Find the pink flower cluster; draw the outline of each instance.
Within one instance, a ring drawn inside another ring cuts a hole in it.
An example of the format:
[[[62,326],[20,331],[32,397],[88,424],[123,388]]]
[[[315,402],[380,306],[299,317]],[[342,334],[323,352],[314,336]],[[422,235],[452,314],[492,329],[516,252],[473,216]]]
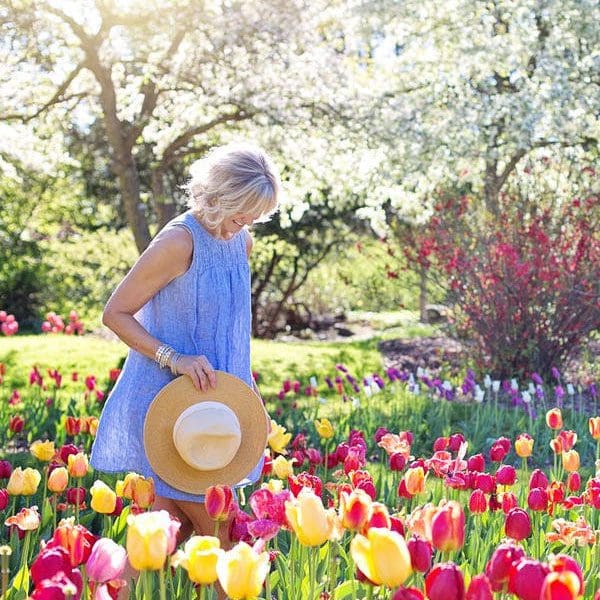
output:
[[[63,332],[68,335],[76,334],[83,335],[85,328],[76,311],[72,310],[69,314],[69,322],[65,325],[64,321],[60,315],[58,315],[54,312],[48,312],[46,315],[46,320],[42,323],[41,328],[42,332],[47,333],[59,333]]]
[[[4,335],[9,336],[13,335],[17,333],[19,328],[19,325],[15,318],[14,314],[7,314],[5,310],[0,310],[0,330]]]

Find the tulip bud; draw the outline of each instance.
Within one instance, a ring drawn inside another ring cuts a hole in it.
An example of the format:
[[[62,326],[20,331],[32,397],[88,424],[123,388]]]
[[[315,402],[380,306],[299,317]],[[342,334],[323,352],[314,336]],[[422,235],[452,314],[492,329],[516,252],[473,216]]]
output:
[[[501,496],[501,506],[504,513],[507,514],[514,508],[517,506],[517,499],[514,493],[510,492],[504,492]]]
[[[125,568],[127,557],[125,548],[108,538],[100,538],[93,546],[89,557],[85,565],[85,567],[89,580],[97,582],[107,582],[111,580],[120,578]]]
[[[535,469],[530,476],[529,487],[530,490],[537,488],[547,489],[549,483],[548,479],[543,471],[539,469]]]
[[[575,450],[570,450],[562,453],[562,458],[563,468],[568,472],[574,472],[579,470],[580,464],[580,460],[579,453]]]
[[[487,501],[484,493],[479,489],[475,489],[471,494],[469,501],[469,509],[472,513],[477,514],[484,513],[487,509]]]
[[[477,454],[470,457],[467,461],[467,467],[470,471],[483,472],[485,469],[485,459],[483,454]]]
[[[546,423],[549,428],[553,430],[560,430],[563,426],[563,422],[561,410],[558,408],[554,408],[547,411],[546,416]]]
[[[490,582],[485,574],[479,574],[472,578],[466,593],[466,600],[493,600],[493,593]]]
[[[527,498],[528,506],[531,510],[538,511],[542,512],[547,510],[548,504],[548,494],[546,490],[539,488],[535,488],[530,491]]]
[[[294,474],[293,467],[294,459],[288,460],[282,455],[278,455],[272,462],[273,470],[275,474],[279,479],[286,480]]]
[[[229,519],[234,509],[235,504],[231,487],[224,485],[215,485],[207,488],[205,495],[205,508],[208,515],[213,521],[225,521]]]
[[[394,594],[391,600],[425,600],[422,592],[416,588],[412,587],[408,588],[400,587]]]
[[[390,469],[393,471],[400,471],[404,469],[406,465],[406,457],[401,452],[396,452],[391,455],[389,460],[390,464]]]
[[[580,474],[576,471],[569,473],[567,479],[567,489],[572,492],[576,492],[580,490],[581,486],[581,478]]]
[[[9,479],[12,472],[12,466],[10,462],[5,460],[1,460],[0,463],[0,479]]]
[[[509,576],[513,565],[522,559],[525,555],[524,550],[519,546],[511,542],[500,543],[493,553],[485,568],[485,573],[489,580],[493,591],[498,592],[507,590]]]
[[[349,494],[343,492],[340,497],[340,505],[339,509],[342,525],[344,528],[356,531],[360,530],[368,519],[371,511],[371,499],[365,491],[356,489]]]
[[[528,538],[531,534],[531,521],[528,513],[524,510],[520,508],[513,508],[507,515],[505,521],[505,534],[516,541],[519,541]]]
[[[145,512],[135,515],[130,515],[127,519],[128,524],[126,545],[128,557],[132,567],[137,570],[157,570],[162,568],[168,555],[175,549],[177,532],[181,524],[172,519],[167,511],[162,511]]]
[[[497,442],[495,442],[492,446],[490,450],[490,460],[493,462],[502,462],[508,453],[504,445]]]
[[[432,520],[432,543],[435,548],[444,552],[457,550],[461,549],[464,543],[465,529],[465,517],[462,505],[455,501],[448,501],[438,509]]]
[[[515,564],[509,576],[509,591],[516,595],[521,600],[539,600],[542,586],[546,577],[550,570],[547,565],[533,559],[524,558]]]
[[[77,478],[81,478],[85,476],[88,472],[89,468],[89,464],[88,459],[85,453],[81,452],[74,455],[69,455],[68,460],[67,467],[70,476]]]
[[[534,440],[528,434],[524,433],[518,436],[515,442],[515,450],[517,455],[522,458],[526,458],[530,457],[533,451]]]
[[[1,511],[5,510],[8,505],[9,501],[9,495],[6,489],[0,489],[0,511]]]
[[[48,479],[47,486],[49,491],[53,493],[62,493],[67,488],[68,482],[68,470],[64,467],[57,467],[50,472]]]
[[[433,549],[430,543],[426,540],[417,535],[413,535],[407,542],[407,546],[411,557],[411,565],[414,571],[422,572],[425,573],[430,569],[432,560]]]
[[[478,473],[475,480],[475,487],[481,491],[486,494],[490,494],[494,492],[496,487],[495,479],[491,474],[485,473]]]
[[[404,477],[407,492],[412,496],[419,494],[424,492],[425,486],[424,471],[422,467],[417,467],[408,469]]]
[[[67,489],[65,494],[66,500],[69,505],[77,505],[81,507],[85,502],[86,496],[86,489],[83,487],[72,487]]]
[[[597,417],[590,417],[588,422],[589,426],[589,430],[590,434],[594,440],[600,440],[600,417],[596,416]]]
[[[465,588],[463,575],[459,568],[453,563],[438,563],[430,571],[425,580],[425,589],[428,600],[464,600],[465,596]]]
[[[187,570],[188,576],[192,582],[202,585],[212,585],[217,579],[217,564],[219,557],[225,552],[220,547],[220,541],[218,538],[209,536],[192,536],[186,543],[184,547],[184,555],[180,565]]]
[[[496,473],[496,483],[502,485],[507,486],[511,486],[515,484],[516,478],[516,472],[513,466],[507,465],[501,465],[498,469]]]
[[[309,546],[320,546],[334,534],[335,516],[333,509],[326,511],[320,498],[310,488],[304,488],[299,492],[297,497],[285,503],[285,512],[288,522],[302,545]]]
[[[91,497],[90,507],[95,511],[102,514],[111,514],[115,511],[117,497],[115,492],[102,481],[100,480],[96,480],[90,489]]]

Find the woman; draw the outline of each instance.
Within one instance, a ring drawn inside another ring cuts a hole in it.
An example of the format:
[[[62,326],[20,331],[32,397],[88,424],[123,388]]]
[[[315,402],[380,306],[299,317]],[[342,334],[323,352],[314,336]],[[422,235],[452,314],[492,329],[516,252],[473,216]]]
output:
[[[148,406],[158,391],[177,375],[187,375],[200,390],[215,386],[215,369],[226,371],[253,385],[250,363],[251,316],[249,254],[253,243],[246,227],[258,221],[265,220],[276,210],[281,187],[279,175],[270,158],[259,148],[246,144],[230,144],[215,149],[205,158],[194,163],[189,188],[189,210],[166,225],[142,255],[111,296],[103,312],[103,323],[117,334],[130,348],[123,370],[105,405],[92,451],[91,464],[100,471],[115,472],[132,471],[154,478],[157,497],[154,509],[165,509],[181,520],[180,539],[185,539],[193,530],[200,535],[212,535],[214,528],[204,509],[204,497],[179,491],[169,486],[153,472],[144,453],[143,424]],[[258,480],[262,470],[261,461],[238,486]],[[223,546],[229,546],[228,526],[220,527]]]

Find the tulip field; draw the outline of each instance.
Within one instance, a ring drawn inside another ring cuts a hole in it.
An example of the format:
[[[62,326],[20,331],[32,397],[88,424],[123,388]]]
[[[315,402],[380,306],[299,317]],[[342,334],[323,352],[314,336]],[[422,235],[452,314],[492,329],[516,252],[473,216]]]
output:
[[[32,366],[28,374],[10,372],[10,367],[0,363],[0,426],[4,434],[0,458],[0,538],[1,596],[3,600],[42,599],[179,598],[186,599],[231,598],[353,600],[359,598],[453,600],[517,599],[526,600],[600,599],[600,409],[595,381],[569,382],[557,369],[545,380],[535,373],[521,380],[496,381],[469,371],[443,379],[422,369],[412,373],[393,369],[362,372],[341,362],[303,379],[282,372],[280,380],[265,382],[260,372],[254,374],[259,387],[280,390],[264,398],[273,421],[261,480],[239,492],[218,485],[208,490],[206,508],[218,533],[228,527],[233,546],[224,549],[216,536],[178,537],[179,523],[165,511],[153,509],[154,481],[132,472],[115,476],[94,472],[87,461],[102,406],[120,370],[84,375]],[[29,382],[15,390],[8,383],[26,375]],[[140,575],[129,580],[132,566]]]

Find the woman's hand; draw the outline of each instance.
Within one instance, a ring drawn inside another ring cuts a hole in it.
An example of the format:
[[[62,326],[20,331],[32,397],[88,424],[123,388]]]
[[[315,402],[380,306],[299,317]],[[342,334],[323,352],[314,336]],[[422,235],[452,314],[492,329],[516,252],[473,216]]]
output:
[[[216,388],[216,374],[214,369],[208,359],[203,355],[196,356],[190,355],[180,355],[176,362],[175,367],[178,374],[188,375],[191,379],[195,387],[203,391],[208,391],[209,387]]]

